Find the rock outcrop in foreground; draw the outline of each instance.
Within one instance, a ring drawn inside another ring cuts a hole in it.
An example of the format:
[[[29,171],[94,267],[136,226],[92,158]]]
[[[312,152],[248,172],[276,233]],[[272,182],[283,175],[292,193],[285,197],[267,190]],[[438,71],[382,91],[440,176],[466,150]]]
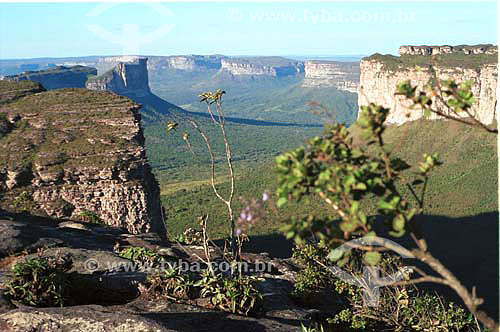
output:
[[[263,278],[258,286],[265,299],[263,313],[258,317],[248,317],[215,310],[204,298],[195,303],[180,303],[164,297],[141,295],[140,284],[146,283],[147,277],[156,274],[153,270],[136,270],[128,271],[118,268],[110,270],[109,266],[124,266],[133,262],[119,256],[114,250],[117,246],[122,249],[137,246],[148,248],[164,259],[175,264],[181,261],[187,264],[200,263],[197,256],[204,256],[201,247],[184,245],[182,250],[176,245],[163,241],[154,234],[122,234],[119,229],[75,222],[46,221],[35,218],[14,221],[8,216],[3,216],[0,210],[0,259],[9,256],[0,267],[0,331],[17,332],[33,331],[46,332],[160,332],[241,331],[282,332],[301,331],[300,324],[309,325],[311,316],[310,311],[293,303],[289,296],[298,266],[290,259],[271,258],[268,254],[241,254],[245,262],[265,262],[267,269],[254,274]],[[72,272],[80,283],[73,283],[70,291],[73,305],[60,308],[38,308],[21,305],[3,296],[5,283],[12,274],[12,266],[18,261],[33,257],[39,249],[44,249],[44,255],[70,255],[73,261]],[[98,263],[90,272],[86,267],[89,258]],[[212,259],[219,261],[220,257],[213,255]]]
[[[150,93],[149,84],[147,65],[147,58],[133,58],[126,62],[120,62],[112,69],[100,76],[89,78],[86,84],[86,88],[92,90],[112,91],[119,95],[134,96],[143,96]]]
[[[413,85],[417,85],[420,92],[433,76],[431,68],[431,58],[432,66],[438,80],[445,80],[452,79],[458,82],[473,81],[472,91],[476,99],[476,103],[472,110],[480,121],[486,124],[490,124],[497,118],[496,109],[497,96],[496,96],[498,77],[497,54],[472,54],[468,55],[452,53],[432,56],[412,55],[406,55],[399,57],[377,54],[363,59],[360,64],[361,71],[360,80],[360,87],[358,91],[358,106],[374,103],[391,109],[386,123],[399,125],[408,121],[415,120],[423,116],[422,111],[417,109],[410,109],[411,102],[407,101],[403,96],[394,96],[398,84],[409,79]],[[433,114],[431,119],[436,119],[437,115]]]
[[[3,77],[5,80],[14,81],[18,81],[29,80],[37,82],[43,85],[47,90],[65,88],[84,88],[88,78],[93,75],[97,75],[97,70],[94,68],[83,66],[75,66],[71,67],[57,66],[46,70],[36,71],[27,71],[21,74]]]
[[[303,87],[334,87],[340,90],[356,93],[359,85],[359,78],[360,72],[359,63],[350,62],[320,61],[314,60],[314,61],[305,61],[305,78],[303,82]]]
[[[162,232],[163,228],[159,198],[159,187],[146,160],[143,133],[140,126],[139,106],[129,99],[106,92],[91,91],[83,89],[62,89],[43,92],[43,88],[32,82],[17,82],[0,81],[0,208],[17,212],[27,211],[32,214],[45,215],[58,218],[69,218],[101,223],[125,228],[132,233],[153,231]]]

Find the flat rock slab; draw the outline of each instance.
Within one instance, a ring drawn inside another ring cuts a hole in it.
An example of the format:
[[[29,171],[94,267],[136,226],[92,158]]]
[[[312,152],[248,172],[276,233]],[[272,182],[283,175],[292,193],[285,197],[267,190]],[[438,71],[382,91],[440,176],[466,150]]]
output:
[[[23,308],[10,311],[0,315],[0,330],[7,332],[24,332],[28,331],[47,332],[153,332],[163,332],[176,331],[164,327],[153,320],[142,316],[122,312],[110,311],[103,307],[99,306],[80,306],[76,307],[54,308],[37,309],[35,308]]]
[[[123,229],[111,227],[104,227],[87,223],[69,222],[57,222],[41,218],[28,217],[17,220],[0,219],[0,258],[15,254],[25,250],[30,253],[35,252],[39,248],[67,247],[94,250],[102,250],[112,252],[114,247],[117,243],[123,246],[138,245],[151,248],[169,247],[168,243],[161,240],[159,236],[153,233],[148,233],[135,235],[127,234]]]
[[[147,332],[153,331],[164,332],[170,331],[189,332],[278,332],[301,331],[300,324],[303,312],[290,312],[290,316],[265,316],[257,318],[247,317],[209,310],[188,305],[164,302],[165,303],[151,303],[147,305],[134,305],[105,307],[97,305],[91,305],[57,308],[38,308],[24,307],[0,314],[0,330],[7,332],[24,332],[28,331],[49,332]]]

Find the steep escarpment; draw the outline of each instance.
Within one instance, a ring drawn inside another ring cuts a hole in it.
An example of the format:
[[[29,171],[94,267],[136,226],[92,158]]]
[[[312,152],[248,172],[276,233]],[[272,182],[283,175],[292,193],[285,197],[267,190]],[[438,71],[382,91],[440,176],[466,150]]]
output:
[[[246,78],[267,77],[272,77],[277,78],[297,75],[304,72],[304,68],[303,63],[279,57],[256,57],[254,58],[227,58],[221,60],[221,67],[217,75],[220,77]]]
[[[152,231],[163,232],[163,222],[161,216],[158,185],[146,160],[143,133],[140,126],[139,106],[127,98],[104,92],[81,89],[61,89],[29,94],[21,98],[5,100],[3,96],[11,96],[13,91],[19,90],[22,83],[9,82],[9,85],[0,84],[0,126],[7,128],[0,137],[0,208],[16,212],[26,211],[35,215],[47,215],[52,217],[76,219],[123,227],[133,233]]]
[[[387,122],[394,124],[400,124],[420,118],[423,114],[421,110],[410,109],[410,103],[401,96],[395,96],[397,85],[403,81],[410,80],[412,84],[418,86],[418,91],[422,91],[433,75],[431,70],[434,70],[436,77],[440,80],[452,79],[461,82],[472,80],[472,91],[477,100],[472,110],[478,119],[484,123],[489,124],[497,117],[495,111],[497,98],[496,93],[498,79],[497,54],[475,54],[453,53],[431,56],[413,55],[404,55],[397,57],[389,55],[385,56],[377,54],[362,60],[360,66],[361,70],[360,81],[360,86],[358,94],[358,105],[363,106],[371,102],[391,109]],[[437,118],[433,113],[433,118]]]
[[[359,63],[350,62],[318,61],[305,61],[305,77],[303,83],[303,87],[334,87],[338,89],[356,93],[359,85],[359,78],[360,72]]]
[[[121,95],[132,96],[143,96],[150,93],[149,84],[147,65],[147,58],[134,58],[127,62],[120,62],[112,69],[100,76],[89,78],[86,84],[87,89],[94,90],[98,90],[111,91]]]
[[[148,68],[151,71],[158,71],[164,69],[172,69],[186,71],[197,71],[216,70],[220,69],[221,65],[221,59],[226,58],[221,55],[178,55],[180,56],[153,57],[149,57]]]
[[[97,70],[94,68],[83,66],[75,66],[71,67],[57,66],[46,70],[36,71],[27,71],[18,75],[5,76],[3,79],[13,81],[21,81],[28,80],[37,82],[43,85],[43,87],[49,90],[63,88],[84,88],[88,78],[93,75],[97,75]]]

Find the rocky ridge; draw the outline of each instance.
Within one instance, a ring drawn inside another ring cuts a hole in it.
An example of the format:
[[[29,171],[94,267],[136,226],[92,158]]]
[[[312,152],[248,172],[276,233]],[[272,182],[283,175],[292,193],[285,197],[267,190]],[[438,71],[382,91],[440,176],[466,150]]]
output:
[[[172,56],[160,57],[162,56],[154,57],[156,56],[149,57],[148,68],[151,71],[155,71],[163,69],[172,69],[186,71],[190,72],[195,71],[218,70],[221,66],[221,59],[226,57],[219,55],[180,55],[178,56]]]
[[[363,59],[360,64],[361,73],[360,78],[360,86],[358,92],[358,106],[374,103],[391,109],[387,119],[387,123],[399,125],[408,121],[415,120],[423,116],[422,110],[410,109],[411,103],[401,96],[395,96],[397,85],[404,81],[410,80],[413,85],[417,85],[418,91],[422,91],[425,85],[433,77],[431,66],[431,56],[413,55],[404,55],[400,57],[376,55]],[[432,65],[436,77],[440,80],[454,79],[458,82],[473,81],[472,91],[477,101],[472,110],[480,121],[486,124],[490,124],[497,118],[496,109],[497,99],[496,95],[498,79],[497,55],[476,54],[466,55],[453,53],[436,55]],[[437,119],[436,115],[432,114],[431,119]]]
[[[2,152],[0,160],[0,208],[16,212],[28,212],[32,214],[97,222],[124,228],[133,233],[153,231],[164,232],[161,216],[158,185],[146,160],[143,134],[140,124],[140,107],[127,98],[104,92],[81,89],[61,89],[42,92],[40,85],[4,81],[0,81],[0,146]]]
[[[428,46],[424,45],[420,46],[414,46],[408,45],[400,46],[399,51],[399,55],[434,55],[455,53],[472,54],[494,54],[498,53],[498,47],[491,44],[482,44],[478,45],[466,45],[452,46],[448,45],[436,46]]]
[[[358,63],[350,62],[320,61],[314,60],[314,61],[305,61],[305,77],[303,83],[303,87],[334,87],[340,90],[356,93],[359,85],[360,68]]]
[[[263,77],[261,76],[277,77],[294,76],[303,73],[304,68],[302,63],[279,57],[263,57],[259,58],[229,58],[221,60],[221,67],[218,75],[230,75],[234,77]]]
[[[4,79],[11,81],[18,81],[29,80],[37,82],[43,85],[47,90],[63,88],[84,88],[88,77],[93,75],[97,75],[97,70],[94,68],[83,66],[75,66],[71,67],[57,66],[46,70],[36,71],[27,71],[18,75],[5,76]]]

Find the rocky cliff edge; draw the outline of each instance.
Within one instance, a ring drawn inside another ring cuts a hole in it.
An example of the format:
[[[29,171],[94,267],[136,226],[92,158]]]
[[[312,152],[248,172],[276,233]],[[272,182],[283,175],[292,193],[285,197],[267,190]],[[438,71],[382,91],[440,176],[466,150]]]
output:
[[[376,54],[362,60],[360,64],[360,86],[358,90],[358,106],[362,106],[374,103],[391,109],[387,119],[387,123],[399,125],[422,117],[422,111],[410,108],[410,103],[401,96],[395,96],[397,85],[404,81],[410,80],[412,85],[416,85],[421,92],[433,76],[432,69],[439,80],[447,80],[452,79],[458,82],[462,82],[470,80],[473,82],[472,89],[476,102],[472,110],[480,121],[486,124],[491,124],[497,117],[496,111],[498,75],[497,54],[475,54],[453,53],[429,56],[421,55],[403,55],[399,57]],[[438,118],[433,114],[432,119]]]
[[[61,218],[73,219],[122,227],[133,233],[153,231],[163,232],[159,195],[159,187],[146,160],[143,134],[140,124],[139,106],[129,99],[106,92],[77,89],[63,89],[46,91],[38,84],[30,81],[18,82],[0,81],[0,208],[9,211]]]

